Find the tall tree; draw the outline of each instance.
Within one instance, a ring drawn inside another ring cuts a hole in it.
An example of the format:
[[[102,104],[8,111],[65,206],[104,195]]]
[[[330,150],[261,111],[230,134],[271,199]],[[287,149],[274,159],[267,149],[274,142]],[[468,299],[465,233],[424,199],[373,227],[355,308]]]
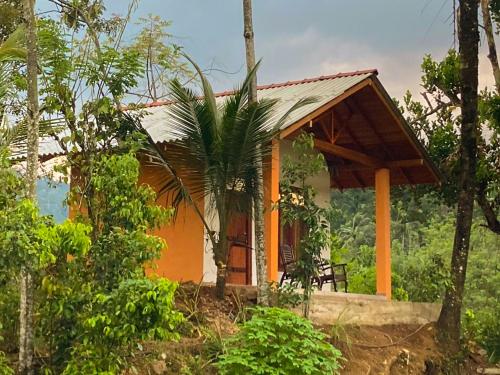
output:
[[[35,14],[35,0],[25,0],[23,6],[24,21],[26,25],[27,71],[27,144],[26,177],[27,192],[28,198],[34,201],[36,200],[36,188],[38,168],[39,116],[37,74],[38,76],[37,37],[37,30]],[[33,339],[34,335],[33,328],[33,292],[31,270],[27,263],[21,273],[20,299],[19,364],[19,374],[33,374],[33,352],[34,344]]]
[[[264,197],[263,174],[263,164],[262,155],[258,153],[256,163],[256,174],[254,204],[253,208],[255,225],[256,253],[257,280],[258,292],[258,303],[264,305],[269,305],[267,274],[267,260],[265,250],[264,227]],[[255,55],[252,8],[252,0],[243,0],[244,30],[247,70],[249,74],[255,68]],[[257,78],[255,73],[249,83],[249,95],[248,102],[252,103],[257,101]]]
[[[500,93],[500,69],[497,54],[493,28],[490,12],[490,0],[480,0],[481,4],[483,22],[483,26],[485,31],[488,47],[488,57],[491,63],[497,91]]]
[[[478,44],[479,40],[478,23],[478,0],[460,0],[460,14],[458,31],[460,66],[460,98],[461,116],[460,139],[460,169],[458,202],[455,233],[451,265],[451,282],[447,288],[438,324],[441,340],[452,355],[460,352],[460,344],[461,310],[469,249],[474,200],[477,151],[478,99]]]

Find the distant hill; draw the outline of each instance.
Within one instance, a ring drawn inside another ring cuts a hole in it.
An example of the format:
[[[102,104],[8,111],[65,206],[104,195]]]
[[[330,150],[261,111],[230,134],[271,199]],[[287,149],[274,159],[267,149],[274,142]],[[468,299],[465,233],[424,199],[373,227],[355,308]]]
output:
[[[43,215],[52,215],[57,222],[63,222],[68,216],[68,208],[65,203],[64,204],[69,189],[69,185],[64,183],[57,183],[45,178],[39,180],[37,183],[37,194],[40,210]]]

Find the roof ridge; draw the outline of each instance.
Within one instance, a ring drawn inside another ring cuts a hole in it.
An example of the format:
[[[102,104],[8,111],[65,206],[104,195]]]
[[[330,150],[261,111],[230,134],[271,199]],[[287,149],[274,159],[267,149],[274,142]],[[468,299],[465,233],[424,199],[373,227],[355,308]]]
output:
[[[343,72],[330,75],[325,75],[302,79],[300,80],[295,80],[278,83],[274,83],[263,85],[258,85],[256,90],[264,90],[277,88],[291,86],[301,84],[310,83],[320,81],[353,76],[367,74],[372,74],[377,75],[378,73],[377,69],[368,69],[364,70],[358,70],[350,72]],[[171,100],[161,100],[148,103],[141,105],[137,107],[148,108],[172,104],[174,102]],[[234,94],[235,90],[227,90],[222,92],[214,93],[215,97],[221,97],[230,95]]]

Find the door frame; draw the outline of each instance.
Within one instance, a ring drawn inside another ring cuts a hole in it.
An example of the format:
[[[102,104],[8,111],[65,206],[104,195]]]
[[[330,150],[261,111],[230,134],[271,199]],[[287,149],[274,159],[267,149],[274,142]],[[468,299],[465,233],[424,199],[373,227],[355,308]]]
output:
[[[238,247],[245,248],[246,253],[245,262],[245,270],[246,268],[245,277],[245,282],[247,283],[241,285],[252,285],[252,275],[253,247],[253,231],[252,214],[248,213],[246,216],[246,243],[239,242],[234,239],[229,238],[228,264],[228,272],[232,272],[231,269],[233,267],[229,267],[229,259],[232,246]],[[242,215],[244,213],[238,213]]]

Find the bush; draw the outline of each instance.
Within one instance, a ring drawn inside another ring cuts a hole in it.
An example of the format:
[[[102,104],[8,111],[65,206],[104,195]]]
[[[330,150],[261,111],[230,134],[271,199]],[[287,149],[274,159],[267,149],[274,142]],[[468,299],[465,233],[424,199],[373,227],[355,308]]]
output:
[[[73,346],[72,357],[64,373],[71,374],[75,373],[82,374],[106,373],[111,374],[119,373],[126,365],[126,358],[130,353],[134,344],[141,340],[155,339],[164,340],[178,339],[177,327],[183,320],[182,314],[174,309],[174,294],[178,284],[164,279],[151,280],[145,279],[129,280],[123,282],[109,294],[96,294],[87,317],[83,319],[81,330],[82,334],[80,344]]]
[[[12,375],[15,373],[14,372],[10,366],[9,366],[7,361],[5,357],[5,355],[1,350],[0,353],[0,375]],[[0,338],[0,342],[3,341],[3,337],[1,335]],[[0,333],[2,329],[3,328],[1,324],[0,325]]]
[[[0,351],[0,375],[14,375],[14,370],[9,366],[4,353]]]
[[[476,342],[487,351],[489,362],[496,363],[500,362],[500,322],[497,317],[497,312],[486,309],[476,312],[471,309],[466,309],[465,313],[462,320],[462,325],[464,338],[469,341],[471,340]]]
[[[243,325],[240,332],[226,340],[224,352],[219,358],[217,365],[221,374],[271,374],[275,375],[312,374],[339,374],[341,352],[325,341],[325,335],[315,330],[310,321],[300,317],[289,311],[277,308],[256,308],[252,319]]]

